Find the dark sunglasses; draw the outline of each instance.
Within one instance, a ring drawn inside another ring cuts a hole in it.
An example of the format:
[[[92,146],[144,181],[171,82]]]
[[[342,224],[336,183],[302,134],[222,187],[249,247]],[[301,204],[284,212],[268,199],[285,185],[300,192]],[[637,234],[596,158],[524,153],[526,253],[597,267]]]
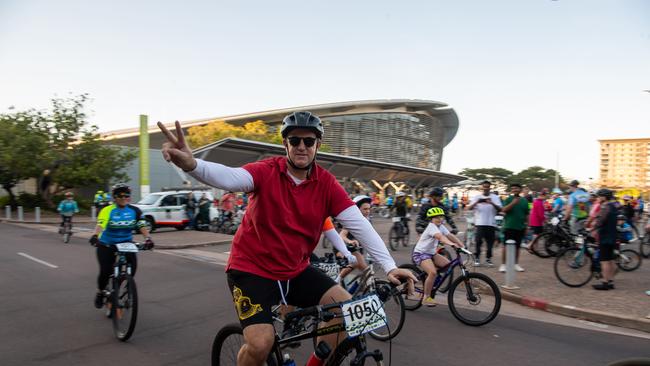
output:
[[[317,140],[316,138],[310,137],[305,137],[303,138],[295,136],[292,136],[287,138],[288,141],[291,146],[295,147],[299,146],[301,141],[303,141],[305,146],[309,148],[310,147],[314,146]]]
[[[119,198],[129,198],[132,196],[129,194],[119,194],[121,195],[117,195],[114,197]]]

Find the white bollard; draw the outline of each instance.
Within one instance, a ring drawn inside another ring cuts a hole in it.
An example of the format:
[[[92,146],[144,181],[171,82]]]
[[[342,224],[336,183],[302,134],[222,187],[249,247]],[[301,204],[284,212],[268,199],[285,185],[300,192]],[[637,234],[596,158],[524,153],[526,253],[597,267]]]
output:
[[[18,221],[24,221],[23,211],[23,207],[18,205],[17,210]]]
[[[505,242],[506,258],[506,262],[505,283],[502,287],[506,289],[512,290],[520,288],[514,285],[516,270],[515,272],[516,248],[516,241],[510,239]]]
[[[35,211],[34,213],[35,215],[34,222],[39,223],[40,223],[40,207],[35,207]]]
[[[91,216],[92,220],[95,220],[96,218],[96,208],[93,204],[93,206],[91,206]]]
[[[11,206],[7,205],[5,207],[5,215],[7,220],[10,220],[11,218]]]

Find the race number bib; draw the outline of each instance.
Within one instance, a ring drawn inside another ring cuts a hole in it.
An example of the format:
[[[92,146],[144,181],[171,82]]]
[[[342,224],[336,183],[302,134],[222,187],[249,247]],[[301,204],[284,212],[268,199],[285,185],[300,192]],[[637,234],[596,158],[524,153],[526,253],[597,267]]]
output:
[[[399,222],[401,221],[401,217],[393,217],[392,220],[392,222]]]
[[[328,277],[329,277],[335,281],[337,281],[337,280],[339,276],[339,265],[336,263],[314,263],[313,265],[317,268],[326,273]]]
[[[348,336],[352,337],[360,335],[381,327],[387,325],[387,318],[383,308],[383,304],[375,293],[365,297],[345,303],[341,307],[344,317],[346,329]]]
[[[119,252],[137,252],[139,251],[137,247],[134,243],[128,242],[124,242],[126,243],[119,243],[115,244],[116,247]]]

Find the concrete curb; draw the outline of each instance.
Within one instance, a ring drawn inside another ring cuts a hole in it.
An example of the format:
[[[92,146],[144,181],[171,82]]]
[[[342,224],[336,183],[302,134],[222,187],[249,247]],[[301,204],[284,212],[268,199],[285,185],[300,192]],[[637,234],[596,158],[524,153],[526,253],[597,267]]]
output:
[[[192,248],[197,247],[205,247],[210,246],[230,244],[233,240],[223,240],[221,241],[209,242],[180,245],[173,245],[156,244],[155,249],[167,250],[184,249]]]
[[[606,324],[648,332],[650,333],[650,320],[648,319],[633,317],[624,315],[620,315],[594,310],[580,308],[575,306],[565,305],[536,298],[517,294],[507,291],[501,290],[502,298],[505,300],[520,304],[521,305],[565,316]]]

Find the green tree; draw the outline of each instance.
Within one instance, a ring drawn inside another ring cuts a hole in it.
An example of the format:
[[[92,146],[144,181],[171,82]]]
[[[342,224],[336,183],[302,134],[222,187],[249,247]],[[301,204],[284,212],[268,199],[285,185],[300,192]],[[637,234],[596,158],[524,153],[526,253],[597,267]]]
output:
[[[528,187],[533,191],[539,191],[544,188],[551,189],[555,186],[555,179],[556,171],[553,169],[548,169],[538,166],[532,166],[521,171],[511,177],[508,183],[517,182]],[[565,183],[560,174],[559,179],[560,183]]]
[[[7,114],[0,114],[0,156],[0,184],[8,193],[10,197],[10,204],[15,207],[17,203],[13,188],[21,181],[33,177],[38,177],[43,170],[48,160],[48,138],[38,127],[43,117],[41,113],[31,110]]]
[[[457,174],[461,175],[466,176],[471,179],[482,180],[489,180],[496,184],[506,184],[513,175],[513,172],[503,168],[493,167],[491,168],[480,168],[474,169],[466,168]]]
[[[38,178],[39,195],[52,206],[51,196],[68,189],[84,186],[108,185],[113,179],[125,179],[124,174],[120,171],[137,156],[133,151],[102,145],[97,134],[97,127],[89,124],[83,107],[88,100],[86,93],[78,96],[65,99],[53,99],[51,110],[45,111],[28,110],[28,111],[0,115],[3,131],[9,131],[2,136],[0,148],[0,177],[2,186],[8,191],[14,202],[12,189],[21,179]]]

